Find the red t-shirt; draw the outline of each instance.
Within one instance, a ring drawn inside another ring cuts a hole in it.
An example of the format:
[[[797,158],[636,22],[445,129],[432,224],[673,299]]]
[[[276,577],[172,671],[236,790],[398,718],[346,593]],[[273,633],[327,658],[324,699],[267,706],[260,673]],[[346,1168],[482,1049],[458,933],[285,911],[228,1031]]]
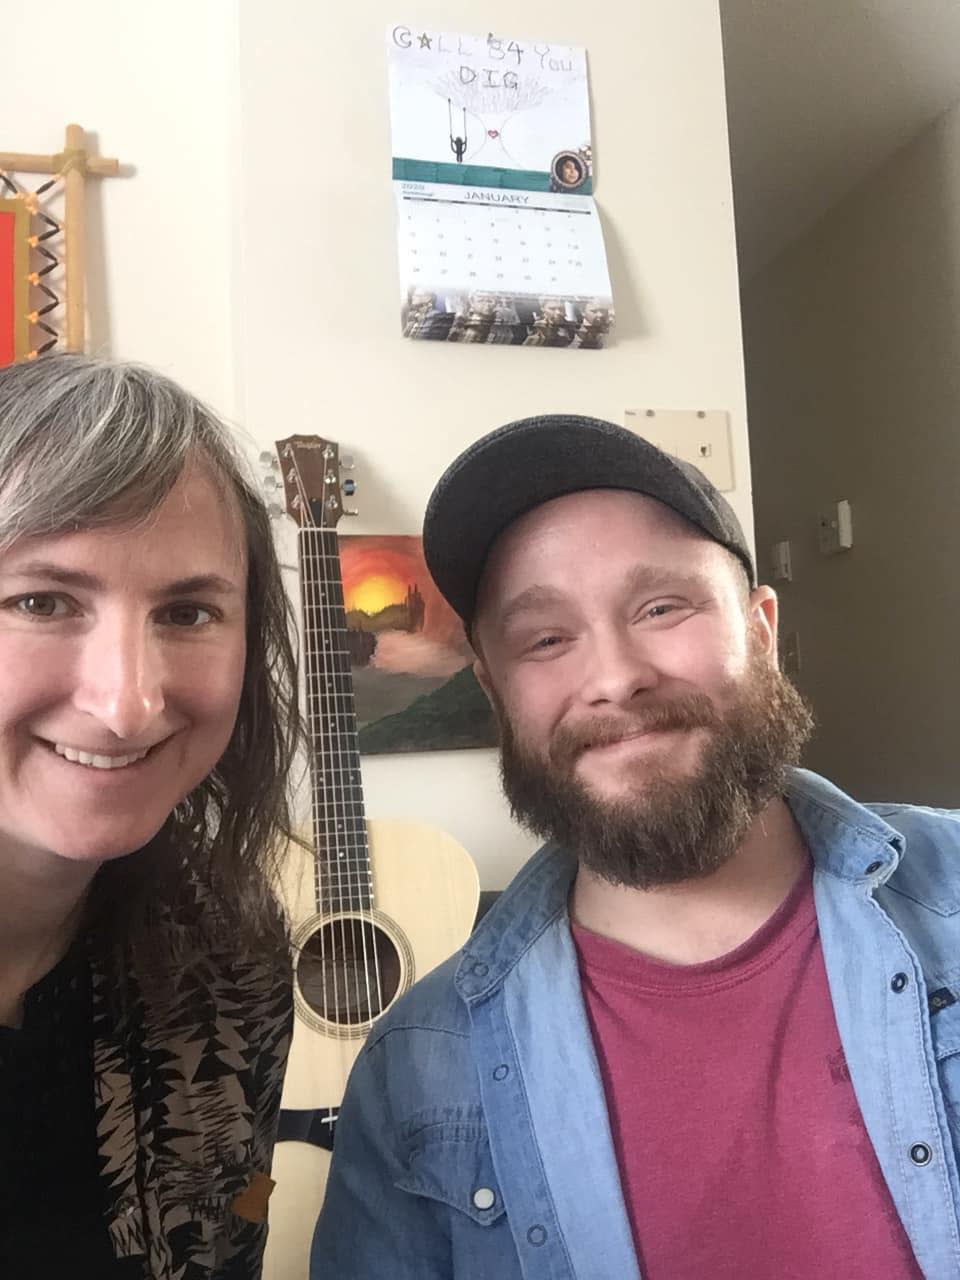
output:
[[[771,919],[740,948],[710,963],[682,966],[663,964],[575,925],[582,986],[602,1076],[625,1200],[644,1280],[889,1280],[922,1279],[863,1124],[836,1027],[820,945],[810,873],[805,875]]]

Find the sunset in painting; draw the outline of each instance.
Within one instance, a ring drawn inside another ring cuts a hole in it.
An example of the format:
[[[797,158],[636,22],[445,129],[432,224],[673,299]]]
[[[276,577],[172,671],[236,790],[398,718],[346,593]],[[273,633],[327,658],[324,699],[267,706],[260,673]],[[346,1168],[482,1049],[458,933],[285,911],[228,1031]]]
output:
[[[402,603],[406,594],[407,584],[399,578],[378,573],[371,573],[361,579],[348,591],[345,583],[345,607],[349,610],[361,611],[373,616],[389,605]]]
[[[439,594],[424,563],[419,536],[345,535],[339,539],[344,601],[361,750],[368,753],[492,745],[495,737],[489,710],[471,671],[473,656],[459,620]]]

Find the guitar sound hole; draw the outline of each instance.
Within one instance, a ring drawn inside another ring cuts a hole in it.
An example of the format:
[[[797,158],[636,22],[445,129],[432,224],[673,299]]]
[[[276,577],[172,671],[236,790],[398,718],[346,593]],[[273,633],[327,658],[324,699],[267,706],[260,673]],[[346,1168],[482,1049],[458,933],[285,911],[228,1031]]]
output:
[[[340,917],[326,923],[311,936],[302,947],[297,966],[297,979],[304,999],[317,1015],[330,1022],[353,1027],[371,1021],[387,1008],[397,993],[401,977],[401,959],[396,947],[387,933],[373,922],[353,917]]]

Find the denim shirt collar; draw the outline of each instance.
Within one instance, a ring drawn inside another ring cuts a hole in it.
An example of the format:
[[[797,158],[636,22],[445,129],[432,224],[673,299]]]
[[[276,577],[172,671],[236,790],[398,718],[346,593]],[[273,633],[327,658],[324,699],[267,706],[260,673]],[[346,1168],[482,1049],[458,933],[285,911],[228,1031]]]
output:
[[[816,869],[853,884],[875,886],[885,883],[898,867],[905,849],[904,836],[872,810],[855,801],[819,775],[803,769],[792,769],[789,775],[785,797],[812,856]]]
[[[484,997],[498,985],[526,951],[554,921],[566,913],[569,893],[578,866],[575,857],[555,843],[548,843],[533,856],[476,929],[466,945],[457,968],[455,986],[467,1004]],[[886,882],[898,866],[905,847],[904,837],[883,819],[816,774],[802,769],[791,769],[784,795],[807,844],[817,869],[850,884],[877,886]]]

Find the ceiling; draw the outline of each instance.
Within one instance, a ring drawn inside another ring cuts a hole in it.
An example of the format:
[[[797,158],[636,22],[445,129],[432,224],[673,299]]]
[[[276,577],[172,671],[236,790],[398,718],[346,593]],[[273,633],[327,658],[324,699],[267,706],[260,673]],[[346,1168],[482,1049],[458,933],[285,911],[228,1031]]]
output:
[[[730,140],[741,276],[749,279],[888,157],[960,98],[960,0],[719,0],[723,29]]]

